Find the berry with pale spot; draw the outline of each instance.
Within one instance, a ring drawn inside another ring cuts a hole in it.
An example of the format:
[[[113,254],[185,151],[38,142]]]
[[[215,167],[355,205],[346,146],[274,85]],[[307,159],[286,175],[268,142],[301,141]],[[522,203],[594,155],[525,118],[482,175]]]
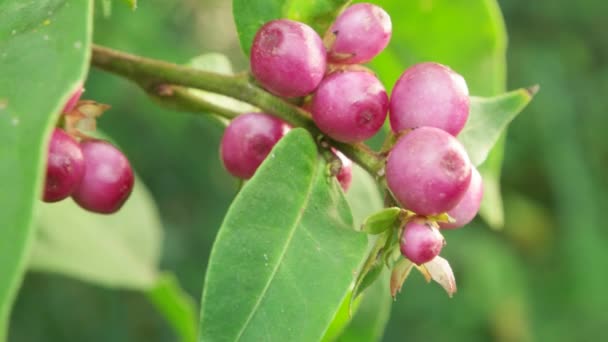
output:
[[[399,139],[392,149],[388,157],[386,167],[386,179],[389,188],[397,200],[406,208],[420,215],[435,215],[452,210],[463,197],[470,183],[472,166],[465,150],[461,143],[451,135],[442,130],[432,127],[421,127],[410,132]]]
[[[322,81],[313,98],[311,113],[314,121],[321,131],[336,140],[349,143],[359,142],[370,138],[380,130],[386,118],[388,107],[388,97],[382,84],[373,74],[365,71],[346,71],[333,73]]]

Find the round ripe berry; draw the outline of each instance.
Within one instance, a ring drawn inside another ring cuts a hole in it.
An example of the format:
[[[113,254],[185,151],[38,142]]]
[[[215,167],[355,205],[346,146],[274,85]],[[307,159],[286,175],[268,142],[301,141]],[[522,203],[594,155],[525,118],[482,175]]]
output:
[[[233,176],[244,179],[250,179],[277,142],[281,139],[288,129],[286,124],[280,120],[272,116],[261,113],[247,113],[239,116],[233,120],[226,129],[222,138],[220,148],[220,153],[222,161],[225,167]]]
[[[454,208],[463,197],[469,185],[471,177],[471,165],[467,154],[461,143],[455,138],[446,132],[434,127],[422,127],[412,131],[398,140],[389,154],[386,166],[386,178],[389,188],[397,200],[406,208],[420,215],[434,215],[442,213]]]
[[[395,85],[390,98],[390,121],[393,132],[398,133],[406,129],[426,126],[439,128],[455,136],[462,130],[469,116],[469,95],[467,86],[463,77],[446,66],[436,63],[427,62],[414,65],[404,72]]]
[[[335,151],[336,156],[339,158],[342,164],[341,168],[336,177],[342,188],[344,192],[347,192],[349,188],[352,181],[352,161],[339,151]]]
[[[119,210],[131,194],[134,183],[134,175],[130,163],[121,151],[108,142],[100,140],[87,140],[80,143],[83,154],[85,163],[85,172],[82,181],[72,195],[73,199],[83,208],[93,212],[107,214],[113,213]]]
[[[74,91],[69,99],[66,103],[62,111],[62,113],[68,113],[72,111],[75,107],[79,100],[84,90],[84,88],[80,84],[75,91]]]
[[[464,196],[456,206],[447,212],[449,216],[453,218],[456,221],[449,223],[440,223],[440,227],[446,229],[453,229],[462,227],[471,222],[479,210],[483,195],[484,190],[482,177],[477,169],[473,167],[472,170],[471,180],[468,188]]]
[[[271,21],[262,26],[256,34],[252,45],[250,61],[252,73],[262,86],[274,94],[285,97],[300,97],[308,94],[315,90],[323,78],[326,68],[326,52],[321,39],[313,29],[305,24],[285,19]]]
[[[386,47],[391,37],[392,31],[392,24],[389,15],[381,8],[375,5],[367,3],[360,3],[348,7],[345,11],[340,14],[325,35],[325,40],[328,45],[328,57],[329,61],[334,63],[349,64],[366,63],[372,59]]]
[[[82,180],[85,168],[85,164],[82,151],[77,141],[62,130],[56,128],[53,132],[51,138],[48,151],[48,156],[47,167],[43,200],[46,202],[54,202],[62,200],[68,197],[72,193]]]
[[[333,139],[343,142],[351,143],[363,141],[373,136],[382,126],[386,118],[388,106],[388,97],[383,86],[373,74],[363,71],[336,72],[322,81],[314,96],[312,106],[312,113],[313,119],[319,129]]]
[[[403,256],[404,256],[417,265],[421,265],[434,259],[441,251],[445,243],[445,241],[439,230],[420,220],[415,220],[407,223],[404,228],[400,243],[400,249]]]

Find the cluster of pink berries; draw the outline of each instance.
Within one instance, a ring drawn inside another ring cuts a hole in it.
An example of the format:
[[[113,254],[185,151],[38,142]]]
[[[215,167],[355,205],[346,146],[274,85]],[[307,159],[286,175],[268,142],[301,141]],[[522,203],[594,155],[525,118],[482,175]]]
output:
[[[46,176],[43,198],[44,202],[55,202],[60,201],[70,196],[83,208],[93,212],[107,214],[114,213],[120,209],[131,193],[134,183],[134,175],[128,160],[120,151],[111,144],[103,140],[83,138],[80,142],[60,128],[54,128],[49,145]],[[75,109],[83,89],[79,88],[72,96],[63,109],[64,114],[70,113]]]
[[[393,133],[399,138],[388,155],[385,169],[387,184],[395,199],[406,209],[415,214],[403,227],[401,245],[402,254],[416,264],[426,263],[438,255],[445,242],[438,228],[459,228],[470,222],[477,213],[484,192],[480,174],[472,165],[464,148],[456,138],[467,121],[469,113],[469,97],[467,85],[463,77],[444,65],[436,63],[420,63],[406,70],[398,80],[389,99],[382,84],[373,73],[358,64],[370,61],[386,47],[391,37],[392,27],[389,15],[380,7],[367,3],[360,3],[349,7],[339,15],[322,39],[311,27],[299,22],[283,19],[270,21],[260,28],[253,41],[250,61],[252,74],[264,88],[275,95],[288,98],[312,96],[306,104],[315,123],[321,131],[334,140],[347,143],[357,143],[368,139],[377,133],[383,125],[388,114]],[[233,175],[243,178],[250,178],[272,147],[286,131],[284,122],[265,114],[250,113],[239,117],[230,124],[222,140],[221,153],[225,166]],[[447,212],[451,218],[450,222],[437,222],[437,216]]]

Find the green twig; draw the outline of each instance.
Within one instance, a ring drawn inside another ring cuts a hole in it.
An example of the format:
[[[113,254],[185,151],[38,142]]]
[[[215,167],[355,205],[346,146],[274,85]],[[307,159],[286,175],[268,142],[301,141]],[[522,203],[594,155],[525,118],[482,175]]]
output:
[[[302,109],[279,97],[275,96],[252,84],[247,75],[229,76],[129,54],[99,46],[93,46],[91,64],[101,69],[127,78],[137,83],[149,94],[162,103],[169,105],[177,109],[189,111],[204,111],[214,113],[226,118],[232,118],[239,114],[227,108],[220,107],[191,94],[187,90],[173,85],[195,88],[227,96],[250,104],[269,114],[276,116],[294,126],[306,128],[315,138],[322,135],[311,119],[309,113]],[[363,144],[346,144],[326,139],[329,143],[376,177],[383,166],[383,158]]]

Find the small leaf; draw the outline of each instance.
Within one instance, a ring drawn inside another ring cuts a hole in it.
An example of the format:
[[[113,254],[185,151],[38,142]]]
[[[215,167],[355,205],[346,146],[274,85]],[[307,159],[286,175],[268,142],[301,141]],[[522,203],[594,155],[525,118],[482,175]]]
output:
[[[367,244],[365,235],[354,231],[350,210],[338,183],[326,178],[324,158],[320,158],[314,138],[304,129],[293,129],[274,148],[251,180],[246,183],[233,202],[224,220],[212,249],[203,290],[200,329],[200,341],[264,341],[315,341],[321,339],[352,286],[353,274],[364,259]]]
[[[500,180],[506,135],[502,135],[494,149],[491,151],[486,160],[478,169],[482,177],[484,186],[484,193],[479,212],[479,214],[492,229],[501,229],[504,224],[504,211],[500,185]]]
[[[314,1],[304,0],[275,0],[271,1],[263,0],[233,0],[233,13],[241,46],[246,55],[249,56],[250,51],[254,36],[259,28],[267,22],[274,19],[286,18],[303,22],[311,26],[321,35],[323,35],[342,8],[348,4],[351,0],[318,0]]]
[[[50,204],[42,204],[36,219],[38,230],[29,263],[29,270],[57,273],[112,288],[149,289],[156,283],[158,263],[160,258],[162,238],[162,228],[155,204],[140,179],[136,179],[136,185],[129,199],[117,213],[110,215],[100,215],[86,211],[78,206],[72,199]]]
[[[538,89],[537,87],[526,89],[520,89],[490,98],[471,97],[471,109],[469,118],[464,128],[458,137],[465,147],[473,164],[477,166],[484,162],[487,158],[488,154],[510,122],[526,107]]]
[[[400,292],[403,284],[409,275],[414,265],[410,260],[405,258],[401,258],[395,265],[392,271],[391,275],[390,284],[390,288],[391,295],[394,299],[399,291]]]
[[[361,227],[361,231],[374,235],[379,234],[389,229],[394,227],[398,220],[402,209],[397,207],[390,207],[377,212],[367,217]]]
[[[220,74],[229,75],[233,75],[233,69],[230,60],[225,55],[218,53],[207,53],[194,58],[187,65],[200,70],[215,72]],[[228,108],[234,111],[245,113],[247,112],[260,111],[256,108],[246,103],[234,99],[230,97],[196,89],[188,89],[189,92],[216,106]]]
[[[360,294],[372,284],[376,281],[381,274],[384,268],[384,264],[377,260],[367,272],[365,276],[366,277],[363,277],[358,287],[358,293],[356,294]]]
[[[196,306],[192,298],[185,292],[181,288],[176,278],[171,274],[165,273],[158,278],[156,284],[147,293],[149,300],[154,304],[157,309],[171,325],[179,337],[181,342],[195,342],[197,338],[197,331],[198,319],[196,310]]]
[[[372,246],[367,255],[367,257],[361,268],[355,281],[355,285],[353,289],[353,294],[352,298],[355,299],[361,294],[365,287],[370,285],[373,282],[366,279],[371,271],[380,266],[380,270],[382,265],[380,261],[382,256],[382,251],[385,245],[387,240],[390,236],[391,231],[387,231],[382,234],[377,236],[377,237],[373,243]],[[374,280],[376,275],[372,274]]]
[[[350,188],[345,195],[351,209],[355,226],[360,227],[365,218],[372,213],[382,209],[383,205],[383,201],[375,181],[366,171],[356,164],[352,164],[352,168],[353,180]]]
[[[433,260],[422,265],[421,268],[425,269],[434,281],[440,284],[446,291],[451,298],[456,291],[457,291],[455,279],[452,269],[447,260],[437,255]]]

